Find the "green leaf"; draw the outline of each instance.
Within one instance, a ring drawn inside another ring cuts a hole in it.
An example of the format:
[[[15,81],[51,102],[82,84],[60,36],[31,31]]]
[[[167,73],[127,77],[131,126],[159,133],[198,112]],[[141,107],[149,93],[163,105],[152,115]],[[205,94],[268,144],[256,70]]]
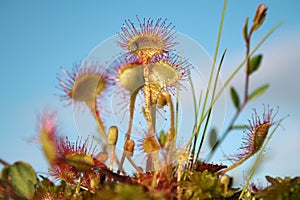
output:
[[[213,148],[215,145],[217,141],[217,132],[215,128],[213,128],[210,130],[209,137],[209,143],[211,148]]]
[[[253,56],[250,60],[250,69],[249,74],[251,74],[256,71],[257,71],[260,66],[262,59],[263,55],[262,57],[262,54],[258,54],[260,55]]]
[[[251,94],[249,97],[249,100],[252,100],[256,98],[262,94],[269,88],[269,84],[266,84],[257,89],[253,92]]]
[[[42,145],[42,149],[44,153],[44,154],[48,161],[51,166],[53,166],[56,159],[57,154],[56,151],[56,146],[55,142],[51,137],[51,135],[47,132],[48,131],[43,129],[43,130],[40,131],[39,136],[40,141]]]
[[[142,186],[136,186],[127,184],[121,185],[123,184],[117,184],[115,188],[114,188],[116,195],[116,197],[111,199],[125,200],[132,199],[150,199],[147,195],[147,194]],[[159,193],[157,192],[156,192],[158,197]],[[100,199],[102,199],[104,198],[101,196],[102,198],[98,198]],[[159,199],[161,198],[156,198]]]
[[[246,18],[243,29],[243,36],[246,42],[247,40],[248,42],[248,18]]]
[[[6,166],[2,168],[0,180],[4,182],[7,182],[8,180],[9,166]]]
[[[239,130],[243,130],[249,128],[249,126],[247,125],[235,125],[230,128],[232,129]]]
[[[238,108],[240,104],[240,102],[238,94],[234,88],[235,87],[231,87],[230,89],[230,93],[232,101],[235,107]]]
[[[111,126],[109,129],[107,139],[109,145],[116,145],[118,138],[118,128],[115,126]]]
[[[35,186],[37,183],[37,179],[36,174],[32,167],[27,163],[20,161],[19,161],[10,166],[8,170],[9,182],[10,180],[11,187],[15,194],[23,198],[29,199],[33,199],[35,191]]]
[[[164,147],[166,143],[166,136],[164,130],[162,130],[160,131],[159,142],[161,147]]]

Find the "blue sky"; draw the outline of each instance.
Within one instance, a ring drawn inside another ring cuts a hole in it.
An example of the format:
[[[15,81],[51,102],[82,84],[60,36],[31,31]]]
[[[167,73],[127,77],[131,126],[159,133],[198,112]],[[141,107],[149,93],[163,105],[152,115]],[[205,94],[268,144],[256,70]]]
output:
[[[0,44],[1,70],[0,89],[1,93],[0,116],[0,133],[2,138],[0,142],[0,157],[10,163],[20,160],[29,161],[37,171],[47,172],[47,164],[38,145],[27,141],[36,135],[36,124],[37,114],[42,112],[45,107],[57,110],[62,134],[73,135],[75,131],[72,115],[72,109],[63,107],[54,93],[60,93],[55,87],[57,85],[56,74],[60,72],[60,66],[70,70],[73,64],[82,61],[94,47],[103,41],[119,32],[124,19],[134,19],[136,15],[148,18],[166,18],[176,26],[176,31],[183,33],[195,40],[205,48],[210,56],[213,56],[223,2],[219,1],[145,1],[47,1],[13,1],[1,0],[0,5]],[[257,99],[255,103],[250,104],[241,116],[240,120],[248,119],[251,114],[251,108],[256,107],[261,110],[263,103],[281,107],[279,117],[289,116],[272,139],[265,155],[265,161],[256,177],[262,178],[267,174],[274,176],[299,175],[299,162],[297,156],[300,150],[300,108],[299,103],[300,71],[299,67],[300,37],[300,2],[296,0],[284,1],[265,1],[250,0],[246,1],[229,1],[226,13],[224,27],[220,49],[228,49],[227,55],[221,76],[226,78],[243,57],[245,51],[241,31],[245,18],[253,16],[257,6],[261,3],[265,3],[269,8],[266,22],[254,37],[254,43],[273,26],[284,19],[285,23],[272,35],[258,52],[264,53],[264,59],[261,70],[253,77],[251,84],[253,88],[264,83],[270,83],[271,87],[264,96]],[[229,154],[239,147],[240,143],[232,134],[228,139],[228,145],[224,142],[223,151]],[[247,163],[232,174],[241,176],[247,168]],[[234,111],[228,99],[227,117]],[[243,77],[237,77],[232,84],[241,82]],[[231,141],[237,141],[234,146]]]

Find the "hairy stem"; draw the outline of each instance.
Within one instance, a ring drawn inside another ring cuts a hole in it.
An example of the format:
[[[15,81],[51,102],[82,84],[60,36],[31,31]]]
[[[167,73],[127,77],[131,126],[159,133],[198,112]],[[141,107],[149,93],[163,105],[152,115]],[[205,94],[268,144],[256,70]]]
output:
[[[101,119],[100,114],[97,107],[97,98],[95,98],[95,100],[93,104],[92,105],[88,105],[88,106],[93,114],[95,119],[97,123],[98,128],[98,132],[102,137],[104,140],[106,145],[108,144],[108,140],[107,136],[105,132],[105,127]]]
[[[129,122],[128,129],[127,131],[125,140],[129,140],[130,138],[132,128],[134,113],[134,109],[136,98],[137,95],[140,89],[139,87],[138,89],[133,92],[130,97],[130,106],[129,110],[130,110]]]

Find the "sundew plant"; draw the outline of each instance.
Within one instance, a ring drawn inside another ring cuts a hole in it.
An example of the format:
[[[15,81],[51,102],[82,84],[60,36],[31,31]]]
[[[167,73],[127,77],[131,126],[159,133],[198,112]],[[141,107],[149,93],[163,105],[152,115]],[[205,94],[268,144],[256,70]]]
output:
[[[41,199],[45,200],[60,199],[300,199],[300,178],[279,178],[265,177],[270,184],[266,187],[260,187],[250,183],[252,176],[269,141],[283,120],[279,116],[279,108],[264,104],[259,108],[253,108],[242,127],[235,123],[241,112],[249,109],[248,103],[264,93],[270,85],[265,84],[253,89],[250,83],[251,77],[258,72],[264,55],[255,53],[266,39],[279,27],[280,23],[264,34],[256,45],[252,41],[252,37],[265,22],[268,8],[264,4],[259,5],[252,18],[246,18],[241,30],[245,45],[245,55],[229,77],[222,77],[221,72],[227,50],[219,49],[227,1],[225,1],[222,13],[215,52],[212,60],[196,42],[176,29],[173,23],[163,18],[152,19],[141,16],[125,20],[120,29],[116,28],[117,34],[99,45],[81,62],[70,68],[62,68],[57,77],[57,95],[68,111],[73,111],[79,133],[85,132],[84,127],[94,128],[95,134],[84,133],[73,142],[59,133],[57,114],[54,110],[46,109],[41,113],[37,122],[37,137],[49,165],[48,174],[38,174],[28,162],[20,161],[10,164],[1,159],[3,167],[0,182],[0,199]],[[233,164],[212,163],[211,158],[232,130],[240,130],[244,136],[240,144],[236,144],[236,154],[224,157]],[[228,174],[232,169],[243,166],[243,162],[256,155],[254,164],[242,188],[232,188],[232,179]],[[226,90],[236,110],[228,124],[218,121],[218,116],[223,115],[226,109],[224,102]],[[231,82],[241,70],[244,70],[243,90],[239,91]],[[215,123],[222,128],[217,139]],[[88,120],[84,119],[85,114],[89,116]]]

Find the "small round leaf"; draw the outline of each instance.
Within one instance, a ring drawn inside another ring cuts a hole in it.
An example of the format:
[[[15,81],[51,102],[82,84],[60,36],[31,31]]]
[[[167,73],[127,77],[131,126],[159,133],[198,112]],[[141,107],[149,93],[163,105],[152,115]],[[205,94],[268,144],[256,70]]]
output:
[[[251,74],[259,69],[262,59],[263,56],[260,54],[258,55],[257,55],[251,58],[250,61],[250,69],[249,74]]]
[[[240,104],[240,102],[239,97],[237,91],[233,88],[235,87],[231,87],[230,89],[230,93],[232,101],[235,107],[238,108]]]
[[[37,179],[36,174],[32,167],[27,163],[20,161],[19,161],[10,166],[8,170],[8,175],[10,179],[10,183],[13,191],[17,195],[23,198],[29,199],[33,199],[35,191],[35,184],[37,184]]]

